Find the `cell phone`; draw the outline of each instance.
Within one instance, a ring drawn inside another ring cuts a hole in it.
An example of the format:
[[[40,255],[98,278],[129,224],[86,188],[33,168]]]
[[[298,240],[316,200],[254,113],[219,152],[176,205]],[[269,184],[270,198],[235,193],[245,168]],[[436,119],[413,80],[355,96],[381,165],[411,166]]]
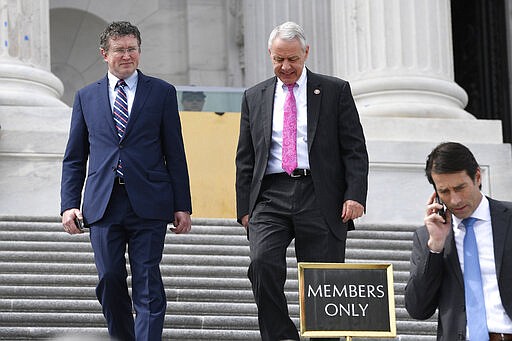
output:
[[[83,220],[78,219],[78,217],[75,217],[74,221],[76,226],[80,231],[84,231],[84,227]]]
[[[436,191],[436,193],[435,202],[443,206],[442,207],[442,208],[437,211],[437,215],[438,213],[446,222],[446,207],[444,203],[442,201],[437,193]]]

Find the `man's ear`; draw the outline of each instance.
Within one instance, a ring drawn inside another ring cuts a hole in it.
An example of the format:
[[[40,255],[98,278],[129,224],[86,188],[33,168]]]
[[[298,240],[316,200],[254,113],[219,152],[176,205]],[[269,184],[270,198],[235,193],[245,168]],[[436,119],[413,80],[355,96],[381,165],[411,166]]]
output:
[[[100,48],[100,53],[104,60],[105,61],[107,61],[107,56],[108,58],[107,51],[103,50],[105,49]]]
[[[306,45],[305,54],[305,60],[307,60],[309,53],[309,45]]]
[[[481,171],[479,167],[478,167],[475,174],[475,178],[474,180],[475,184],[479,186],[480,189],[481,187]]]

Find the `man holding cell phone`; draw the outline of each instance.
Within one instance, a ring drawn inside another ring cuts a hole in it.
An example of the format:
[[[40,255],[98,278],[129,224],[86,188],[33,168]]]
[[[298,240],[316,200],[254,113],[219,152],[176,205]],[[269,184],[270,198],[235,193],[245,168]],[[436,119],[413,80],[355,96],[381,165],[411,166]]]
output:
[[[191,226],[191,203],[189,179],[175,87],[165,81],[143,74],[138,68],[141,50],[141,36],[137,27],[128,22],[111,22],[100,35],[100,52],[107,66],[107,72],[103,78],[79,90],[75,97],[71,120],[69,138],[63,160],[61,191],[61,213],[64,230],[71,234],[78,234],[82,223],[89,228],[90,238],[99,279],[96,289],[96,295],[101,305],[112,339],[123,341],[146,340],[161,340],[167,304],[159,265],[161,261],[168,223],[173,223],[172,232],[179,234],[189,233]],[[128,289],[125,253],[129,256],[131,279],[131,294]]]
[[[512,203],[500,201],[484,196],[481,192],[481,170],[470,150],[461,144],[452,142],[439,144],[428,156],[426,164],[426,176],[435,189],[428,201],[424,221],[425,225],[414,232],[411,260],[410,277],[405,290],[405,306],[411,317],[422,320],[430,318],[438,309],[438,323],[437,340],[449,341],[456,340],[480,341],[485,340],[512,340],[512,292],[509,287],[512,282]],[[440,216],[444,204],[446,208],[445,217]]]

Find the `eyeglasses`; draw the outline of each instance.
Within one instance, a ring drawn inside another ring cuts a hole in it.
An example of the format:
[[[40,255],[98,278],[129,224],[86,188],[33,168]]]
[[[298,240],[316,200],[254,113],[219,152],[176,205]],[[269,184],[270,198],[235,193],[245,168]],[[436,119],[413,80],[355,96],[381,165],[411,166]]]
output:
[[[137,47],[132,47],[124,49],[122,48],[117,48],[111,51],[116,56],[123,56],[127,53],[131,56],[139,52],[139,48]]]

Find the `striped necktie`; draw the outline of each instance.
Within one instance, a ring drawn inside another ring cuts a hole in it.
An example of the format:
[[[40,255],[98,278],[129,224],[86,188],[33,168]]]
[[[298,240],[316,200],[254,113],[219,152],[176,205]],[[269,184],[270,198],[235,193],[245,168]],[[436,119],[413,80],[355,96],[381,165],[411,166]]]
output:
[[[124,87],[126,86],[126,82],[121,79],[116,83],[117,94],[114,102],[113,111],[113,117],[118,137],[122,139],[125,133],[129,117],[128,112],[128,105],[127,96]],[[124,178],[123,169],[123,164],[121,159],[119,159],[116,171],[119,177]]]

